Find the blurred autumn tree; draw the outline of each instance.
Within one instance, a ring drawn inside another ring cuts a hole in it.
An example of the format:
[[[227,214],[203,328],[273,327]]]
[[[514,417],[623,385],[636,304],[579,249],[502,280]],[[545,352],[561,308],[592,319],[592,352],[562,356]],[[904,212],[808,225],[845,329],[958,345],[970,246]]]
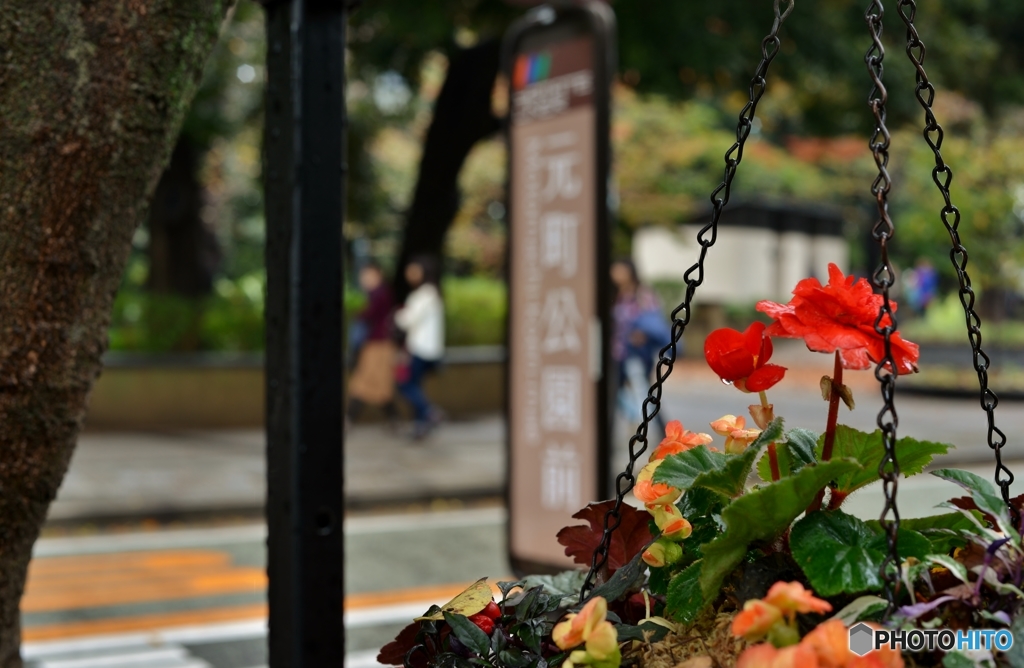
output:
[[[625,85],[617,110],[623,122],[616,125],[617,176],[622,192],[622,221],[627,225],[678,223],[720,178],[721,152],[726,148],[765,34],[772,21],[771,1],[667,2],[612,2],[618,19],[620,78]],[[783,30],[782,51],[772,70],[755,144],[738,182],[739,193],[839,201],[863,230],[870,220],[863,202],[871,176],[864,148],[871,121],[865,105],[869,86],[863,59],[868,41],[863,0],[823,0],[798,4]],[[922,6],[915,23],[930,49],[926,63],[944,112],[967,104],[973,108],[970,124],[954,113],[947,140],[964,206],[976,209],[962,223],[965,240],[980,245],[973,268],[981,284],[1005,284],[1017,274],[1007,256],[1016,257],[1020,223],[1012,202],[1017,182],[1011,158],[1021,139],[1009,119],[1024,102],[1024,45],[1015,35],[1024,34],[1024,4],[1011,0],[935,0]],[[479,49],[500,34],[527,3],[512,4],[498,0],[451,0],[426,4],[409,0],[368,0],[352,19],[353,78],[372,83],[391,76],[415,91],[429,56],[439,53],[454,64],[467,49]],[[894,167],[906,167],[893,193],[893,210],[897,214],[899,258],[909,265],[917,255],[933,255],[949,277],[937,193],[928,190],[931,166],[912,128],[921,124],[921,112],[914,97],[914,72],[904,53],[905,29],[895,10],[886,15],[886,81],[890,91],[889,126],[909,128],[894,140]],[[414,197],[407,203],[405,252],[436,251],[458,210],[456,177],[449,175],[442,189],[434,180],[430,206]],[[429,130],[422,159],[427,166],[432,143]],[[420,168],[420,186],[437,171]],[[434,142],[438,151],[453,151],[452,142]],[[479,221],[482,202],[471,202]],[[898,155],[904,150],[914,151],[909,160]]]

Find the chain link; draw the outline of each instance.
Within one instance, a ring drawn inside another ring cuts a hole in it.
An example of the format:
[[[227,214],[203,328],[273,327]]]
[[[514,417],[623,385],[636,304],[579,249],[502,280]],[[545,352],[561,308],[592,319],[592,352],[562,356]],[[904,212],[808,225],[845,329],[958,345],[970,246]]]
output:
[[[744,147],[752,129],[756,108],[766,89],[766,75],[771,64],[779,51],[781,43],[778,32],[795,5],[795,0],[774,0],[774,22],[770,32],[761,42],[762,59],[749,85],[749,101],[740,113],[736,134],[736,141],[725,155],[724,180],[712,193],[710,198],[713,206],[710,222],[701,229],[697,236],[700,249],[698,260],[684,274],[686,289],[682,303],[672,311],[672,341],[660,351],[655,373],[655,379],[642,406],[642,420],[629,442],[629,460],[624,471],[616,477],[616,494],[614,506],[605,514],[602,541],[594,553],[590,570],[582,586],[580,600],[585,600],[594,587],[596,574],[606,565],[612,537],[621,522],[621,508],[625,497],[635,484],[634,467],[647,448],[649,424],[660,410],[664,382],[671,373],[676,359],[677,347],[691,318],[691,303],[696,290],[704,282],[704,264],[708,250],[717,241],[718,223],[722,212],[730,198],[731,189],[737,168],[742,160]]]
[[[898,373],[891,346],[891,335],[896,331],[897,323],[889,293],[895,281],[895,273],[888,256],[888,243],[894,234],[894,227],[888,212],[888,196],[892,183],[888,170],[890,135],[886,125],[886,106],[888,94],[883,82],[883,64],[885,52],[882,40],[884,9],[881,0],[872,0],[864,14],[873,42],[864,58],[873,86],[869,98],[869,106],[875,119],[875,130],[869,143],[878,171],[870,189],[877,202],[878,217],[871,234],[880,246],[880,263],[872,275],[873,284],[882,294],[882,303],[874,325],[876,332],[884,337],[884,354],[874,372],[880,384],[883,406],[877,417],[877,423],[882,435],[884,454],[878,470],[883,486],[885,504],[880,517],[880,522],[886,534],[888,553],[880,568],[890,615],[895,608],[899,585],[899,562],[897,540],[900,518],[896,503],[899,469],[896,453],[896,441],[898,418],[894,403],[895,384]],[[893,520],[886,519],[891,512]]]
[[[961,217],[960,211],[952,202],[950,192],[953,173],[941,155],[944,132],[934,115],[932,107],[936,91],[924,67],[926,48],[913,23],[917,9],[915,0],[899,0],[897,10],[907,29],[906,53],[916,71],[915,95],[924,111],[925,121],[923,136],[934,154],[935,166],[932,171],[933,180],[945,202],[939,214],[951,240],[950,259],[959,281],[959,295],[964,311],[974,367],[978,375],[980,391],[980,405],[988,417],[987,443],[994,453],[996,463],[994,479],[1001,489],[1002,497],[1013,517],[1018,514],[1010,502],[1009,488],[1014,479],[1012,472],[1002,463],[1001,451],[1006,442],[1006,436],[995,424],[995,410],[998,404],[998,396],[988,387],[990,359],[982,348],[981,320],[974,308],[976,298],[967,269],[968,254],[960,239],[958,228]]]

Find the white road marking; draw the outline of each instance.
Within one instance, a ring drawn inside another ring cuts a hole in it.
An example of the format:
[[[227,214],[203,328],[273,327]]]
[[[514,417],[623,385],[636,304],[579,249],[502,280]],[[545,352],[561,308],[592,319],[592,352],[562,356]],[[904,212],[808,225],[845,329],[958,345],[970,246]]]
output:
[[[33,550],[33,557],[52,557],[115,552],[189,548],[264,542],[267,536],[266,527],[261,522],[244,525],[212,528],[172,530],[50,538],[43,538],[37,541]],[[347,518],[344,523],[346,536],[433,531],[445,529],[500,525],[508,515],[503,507],[422,513],[395,514]]]

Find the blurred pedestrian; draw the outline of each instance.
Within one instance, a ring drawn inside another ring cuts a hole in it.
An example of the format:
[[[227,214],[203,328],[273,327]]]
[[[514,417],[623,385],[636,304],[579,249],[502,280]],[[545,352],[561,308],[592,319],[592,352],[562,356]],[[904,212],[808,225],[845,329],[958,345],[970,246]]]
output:
[[[612,263],[610,271],[612,281],[616,291],[613,314],[615,328],[612,344],[612,356],[618,371],[618,404],[621,411],[632,421],[642,420],[642,402],[647,396],[652,372],[659,352],[670,340],[670,329],[654,291],[641,283],[634,263],[628,259],[618,259]],[[664,432],[665,417],[659,412],[654,420]]]
[[[392,339],[392,327],[394,307],[392,293],[384,278],[382,269],[372,261],[366,263],[359,272],[359,283],[367,298],[367,303],[356,319],[354,330],[362,332],[362,342],[355,351],[356,361],[348,385],[348,414],[351,419],[356,419],[368,405],[381,406],[392,423],[398,417],[394,401],[394,373],[398,350]]]
[[[412,259],[405,267],[405,278],[412,290],[401,309],[396,312],[394,320],[397,326],[405,332],[405,346],[408,356],[408,365],[400,370],[398,390],[412,406],[414,415],[414,426],[413,437],[417,440],[424,438],[442,418],[441,410],[432,405],[423,391],[422,384],[426,374],[435,370],[443,358],[445,341],[444,318],[444,308],[439,285],[439,266],[435,257],[423,255]]]

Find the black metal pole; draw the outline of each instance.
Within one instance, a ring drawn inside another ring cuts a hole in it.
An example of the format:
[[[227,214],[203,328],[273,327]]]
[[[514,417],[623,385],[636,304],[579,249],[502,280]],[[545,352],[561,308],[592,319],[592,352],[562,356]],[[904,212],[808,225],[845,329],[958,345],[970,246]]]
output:
[[[344,99],[345,2],[338,0],[265,1],[268,39],[264,176],[267,236],[266,367],[267,419],[267,495],[269,603],[269,658],[273,668],[340,666],[344,664],[343,581],[342,250],[345,110]]]

